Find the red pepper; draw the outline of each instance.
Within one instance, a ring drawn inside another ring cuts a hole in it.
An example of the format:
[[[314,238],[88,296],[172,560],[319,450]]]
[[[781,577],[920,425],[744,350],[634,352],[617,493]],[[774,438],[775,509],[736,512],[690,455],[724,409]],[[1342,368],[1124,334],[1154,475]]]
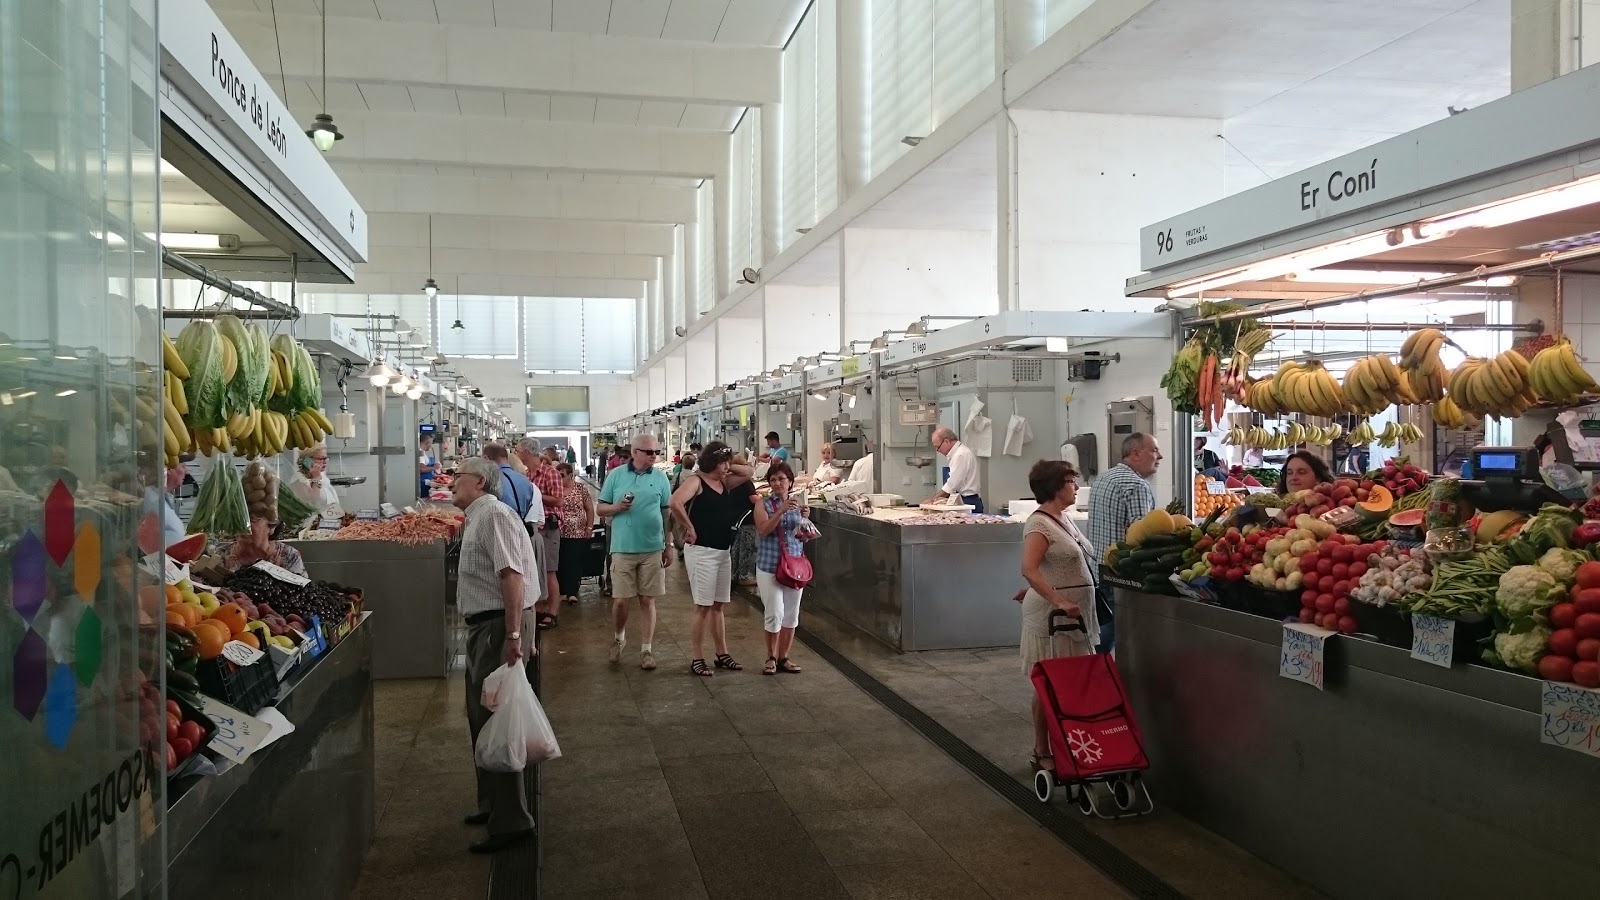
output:
[[[1600,541],[1600,521],[1585,522],[1577,527],[1574,531],[1571,540],[1574,547],[1581,548]]]

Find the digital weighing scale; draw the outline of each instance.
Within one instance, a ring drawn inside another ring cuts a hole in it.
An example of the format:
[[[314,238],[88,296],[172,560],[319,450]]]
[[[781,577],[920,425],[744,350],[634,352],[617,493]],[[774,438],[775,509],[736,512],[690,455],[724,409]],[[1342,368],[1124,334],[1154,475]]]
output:
[[[1461,480],[1462,497],[1478,512],[1489,512],[1503,510],[1537,511],[1544,503],[1570,504],[1572,500],[1545,482],[1540,465],[1540,454],[1531,447],[1500,447],[1480,446],[1471,451],[1471,471],[1475,478]]]

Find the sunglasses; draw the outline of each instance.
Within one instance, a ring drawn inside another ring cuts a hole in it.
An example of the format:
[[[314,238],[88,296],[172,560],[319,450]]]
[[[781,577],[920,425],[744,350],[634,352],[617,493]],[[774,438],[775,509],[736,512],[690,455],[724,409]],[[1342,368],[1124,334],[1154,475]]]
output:
[[[640,453],[654,457],[662,455],[665,451],[658,449],[643,449],[635,448],[633,452]]]

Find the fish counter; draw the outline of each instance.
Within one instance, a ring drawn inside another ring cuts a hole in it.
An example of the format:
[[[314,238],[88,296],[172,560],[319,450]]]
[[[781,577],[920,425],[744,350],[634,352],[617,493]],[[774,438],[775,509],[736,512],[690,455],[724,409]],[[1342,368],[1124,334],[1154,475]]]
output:
[[[1011,598],[1023,583],[1019,573],[1023,523],[976,516],[973,523],[925,524],[952,521],[950,513],[927,514],[917,510],[885,509],[862,515],[815,506],[810,512],[822,535],[807,545],[815,574],[804,595],[807,606],[827,612],[899,651],[912,651],[1015,646],[1019,641],[1021,609]]]
[[[1323,690],[1279,675],[1284,625],[1271,619],[1179,598],[1117,589],[1117,656],[1152,765],[1147,779],[1158,804],[1166,804],[1318,889],[1337,898],[1554,896],[1592,890],[1600,871],[1591,836],[1600,828],[1600,784],[1593,755],[1541,742],[1543,681],[1482,666],[1440,667],[1411,657],[1409,650],[1341,635],[1327,641]]]

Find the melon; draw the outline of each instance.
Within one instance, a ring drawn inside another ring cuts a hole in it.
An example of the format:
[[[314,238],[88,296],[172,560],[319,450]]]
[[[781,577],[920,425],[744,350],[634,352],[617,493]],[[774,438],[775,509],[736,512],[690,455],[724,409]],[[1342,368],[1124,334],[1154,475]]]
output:
[[[181,564],[187,564],[195,560],[204,552],[206,545],[206,534],[197,532],[167,546],[166,551],[167,555],[175,561]]]
[[[1356,504],[1362,515],[1369,519],[1378,519],[1387,515],[1392,508],[1394,500],[1393,495],[1387,488],[1374,484],[1369,490],[1367,499]]]
[[[1413,528],[1420,528],[1425,522],[1425,510],[1418,508],[1395,513],[1389,517],[1389,524],[1394,527]]]

